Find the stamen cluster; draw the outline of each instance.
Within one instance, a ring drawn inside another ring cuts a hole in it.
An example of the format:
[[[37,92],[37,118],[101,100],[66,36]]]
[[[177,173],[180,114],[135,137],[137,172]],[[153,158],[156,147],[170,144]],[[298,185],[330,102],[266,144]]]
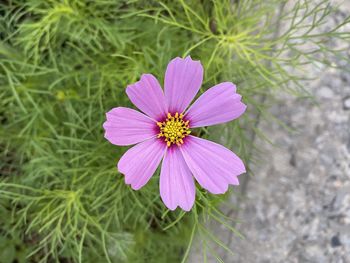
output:
[[[168,112],[166,120],[162,122],[157,122],[157,126],[158,125],[160,129],[160,133],[158,134],[158,138],[164,137],[164,139],[168,147],[169,147],[173,144],[175,144],[179,146],[184,143],[183,139],[191,133],[190,129],[189,128],[189,121],[184,121],[183,118],[183,114],[178,114],[177,111],[173,117],[170,112],[169,114]]]

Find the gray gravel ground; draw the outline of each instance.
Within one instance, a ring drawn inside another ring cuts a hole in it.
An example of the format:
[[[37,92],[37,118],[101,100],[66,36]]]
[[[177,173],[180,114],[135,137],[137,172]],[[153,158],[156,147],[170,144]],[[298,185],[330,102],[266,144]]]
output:
[[[295,133],[289,134],[280,126],[262,123],[261,127],[273,142],[274,146],[263,141],[257,141],[263,151],[265,156],[261,163],[254,166],[255,176],[250,179],[246,193],[246,198],[241,204],[239,217],[245,221],[236,227],[245,235],[247,239],[243,240],[232,237],[230,244],[231,248],[237,252],[235,256],[226,257],[228,262],[350,262],[350,108],[346,105],[350,94],[350,75],[345,75],[338,72],[326,71],[319,80],[312,83],[309,89],[319,102],[319,106],[308,101],[286,98],[273,109],[288,125],[296,129]]]
[[[280,126],[264,122],[260,122],[260,127],[275,145],[260,140],[256,142],[264,154],[261,162],[253,167],[255,176],[250,178],[246,192],[246,199],[241,203],[239,216],[243,221],[237,228],[246,236],[245,241],[234,237],[229,238],[230,247],[236,252],[235,256],[225,255],[226,262],[310,262],[314,263],[333,262],[350,263],[350,106],[350,73],[338,70],[313,67],[305,70],[307,75],[316,77],[315,81],[305,82],[305,88],[315,97],[317,104],[309,100],[298,99],[294,97],[285,95],[280,97],[280,103],[274,106],[271,111],[290,127],[297,131],[290,134]],[[337,15],[344,14],[350,15],[350,1],[345,1]],[[336,43],[330,42],[335,46],[347,46],[350,51],[349,43]],[[340,17],[332,17],[328,24],[334,23]],[[343,54],[350,57],[349,51]],[[344,30],[350,31],[350,27]]]
[[[240,213],[234,215],[243,221],[235,227],[246,236],[244,240],[231,235],[221,227],[213,226],[217,235],[221,237],[236,254],[232,256],[219,248],[218,252],[225,262],[241,262],[245,263],[266,262],[339,263],[350,263],[350,74],[335,69],[315,68],[306,69],[308,76],[312,75],[318,77],[313,81],[305,83],[305,87],[315,98],[318,103],[285,95],[281,95],[277,104],[270,111],[296,131],[289,133],[279,125],[263,122],[259,125],[274,145],[258,139],[256,143],[263,152],[261,162],[253,166],[254,176],[250,178],[245,191],[245,197],[240,203]],[[194,249],[189,262],[202,262],[203,258]],[[344,2],[342,11],[350,15],[350,0]],[[209,257],[207,262],[217,262],[213,257]],[[350,57],[350,51],[346,54]],[[237,201],[233,196],[233,202]]]

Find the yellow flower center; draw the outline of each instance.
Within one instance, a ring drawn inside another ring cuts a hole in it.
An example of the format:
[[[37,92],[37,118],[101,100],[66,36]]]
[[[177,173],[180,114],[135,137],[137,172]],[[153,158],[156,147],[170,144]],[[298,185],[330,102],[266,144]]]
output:
[[[183,114],[178,114],[177,111],[173,117],[170,112],[167,114],[167,118],[165,121],[161,122],[157,122],[158,127],[159,125],[160,131],[158,135],[158,138],[164,137],[164,139],[168,147],[169,147],[173,144],[175,144],[179,146],[184,143],[182,138],[184,138],[190,134],[191,132],[189,128],[189,121],[184,121],[183,118]]]

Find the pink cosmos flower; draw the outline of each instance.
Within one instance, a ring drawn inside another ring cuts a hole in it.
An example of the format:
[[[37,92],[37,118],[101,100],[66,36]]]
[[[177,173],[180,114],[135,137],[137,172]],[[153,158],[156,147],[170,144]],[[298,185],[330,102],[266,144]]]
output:
[[[235,185],[239,184],[237,176],[245,172],[245,167],[241,159],[228,149],[216,143],[190,135],[192,128],[214,125],[227,122],[237,118],[246,111],[246,105],[241,102],[241,96],[236,91],[235,85],[230,82],[221,83],[209,89],[203,94],[188,108],[190,103],[200,89],[203,78],[203,67],[199,61],[193,61],[189,56],[184,59],[177,57],[168,64],[165,75],[164,86],[164,94],[158,80],[152,74],[143,74],[139,81],[127,87],[126,92],[131,102],[144,113],[131,109],[123,107],[114,108],[106,113],[107,121],[103,124],[106,139],[113,144],[122,146],[138,144],[131,148],[122,156],[117,165],[119,172],[125,175],[125,182],[130,185],[134,190],[138,190],[146,184],[155,172],[163,158],[160,175],[160,194],[164,203],[169,209],[173,210],[178,206],[187,211],[191,209],[195,200],[195,187],[194,178],[205,189],[214,194],[221,194],[226,192],[229,184]]]

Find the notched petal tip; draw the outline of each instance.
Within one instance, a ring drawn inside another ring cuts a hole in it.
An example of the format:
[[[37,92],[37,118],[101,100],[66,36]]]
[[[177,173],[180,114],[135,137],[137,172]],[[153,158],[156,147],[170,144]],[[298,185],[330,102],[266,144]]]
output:
[[[174,207],[169,207],[169,206],[165,204],[165,205],[170,211],[174,211],[178,208],[179,208],[186,212],[190,212],[192,210],[193,206],[193,205],[186,207],[188,206],[177,205]]]
[[[104,138],[108,141],[113,144],[111,141],[112,139],[110,134],[106,131],[104,133]]]
[[[236,157],[235,162],[235,179],[236,177],[238,181],[238,176],[239,176],[247,172],[246,169],[245,165],[241,158],[240,158],[235,154],[232,152],[235,156]]]
[[[225,87],[227,89],[232,89],[232,91],[230,92],[236,93],[237,89],[236,85],[232,82],[226,81],[227,82],[223,82],[216,85],[216,86],[221,85]]]
[[[244,108],[243,113],[247,110],[248,106],[246,104],[242,102]]]
[[[236,185],[238,185],[236,186],[240,185],[239,180],[236,176],[235,180],[236,179],[234,183],[231,184]]]
[[[235,116],[235,120],[236,119],[240,117],[245,113],[247,109],[247,105],[240,101],[240,102],[236,104],[238,104],[237,109],[237,115]]]
[[[221,188],[213,189],[205,189],[209,192],[213,194],[217,194],[216,195],[220,194],[224,194],[228,191],[229,187],[229,184],[224,184],[226,185]]]
[[[175,211],[178,206],[179,205],[173,206],[169,205],[164,203],[167,208],[172,211]]]
[[[190,212],[192,210],[194,203],[192,204],[186,205],[178,204],[174,206],[172,206],[168,204],[166,204],[163,200],[163,202],[168,209],[172,211],[174,211],[178,208],[179,208],[185,211],[186,212]]]
[[[193,207],[194,203],[192,205],[186,206],[180,205],[180,208],[185,211],[188,212],[190,212]]]
[[[172,205],[168,203],[166,203],[164,202],[165,205],[169,210],[174,211],[178,208],[179,208],[185,211],[186,212],[190,212],[194,205],[195,201],[195,197],[194,196],[193,201],[191,200],[192,201],[187,201],[187,203],[177,203]]]
[[[108,120],[107,119],[104,123],[103,121],[102,127],[105,131],[108,124]],[[106,113],[106,118],[108,118],[107,115]]]
[[[201,63],[201,61],[199,60],[192,59],[191,55],[187,55],[184,59],[186,60],[186,59],[190,60],[194,62],[198,62]]]
[[[183,60],[181,61],[186,60],[190,60],[196,62],[198,62],[196,61],[200,62],[200,60],[193,60],[191,56],[189,55],[188,54],[185,58],[181,57],[178,56],[174,58],[171,60],[170,59],[169,65],[171,61],[178,60]]]
[[[133,184],[131,183],[130,185],[132,189],[137,191],[138,190],[142,188],[144,186],[140,184]]]
[[[145,78],[154,78],[155,80],[155,78],[152,74],[148,73],[145,73],[141,74],[141,76],[140,80],[141,80]]]

